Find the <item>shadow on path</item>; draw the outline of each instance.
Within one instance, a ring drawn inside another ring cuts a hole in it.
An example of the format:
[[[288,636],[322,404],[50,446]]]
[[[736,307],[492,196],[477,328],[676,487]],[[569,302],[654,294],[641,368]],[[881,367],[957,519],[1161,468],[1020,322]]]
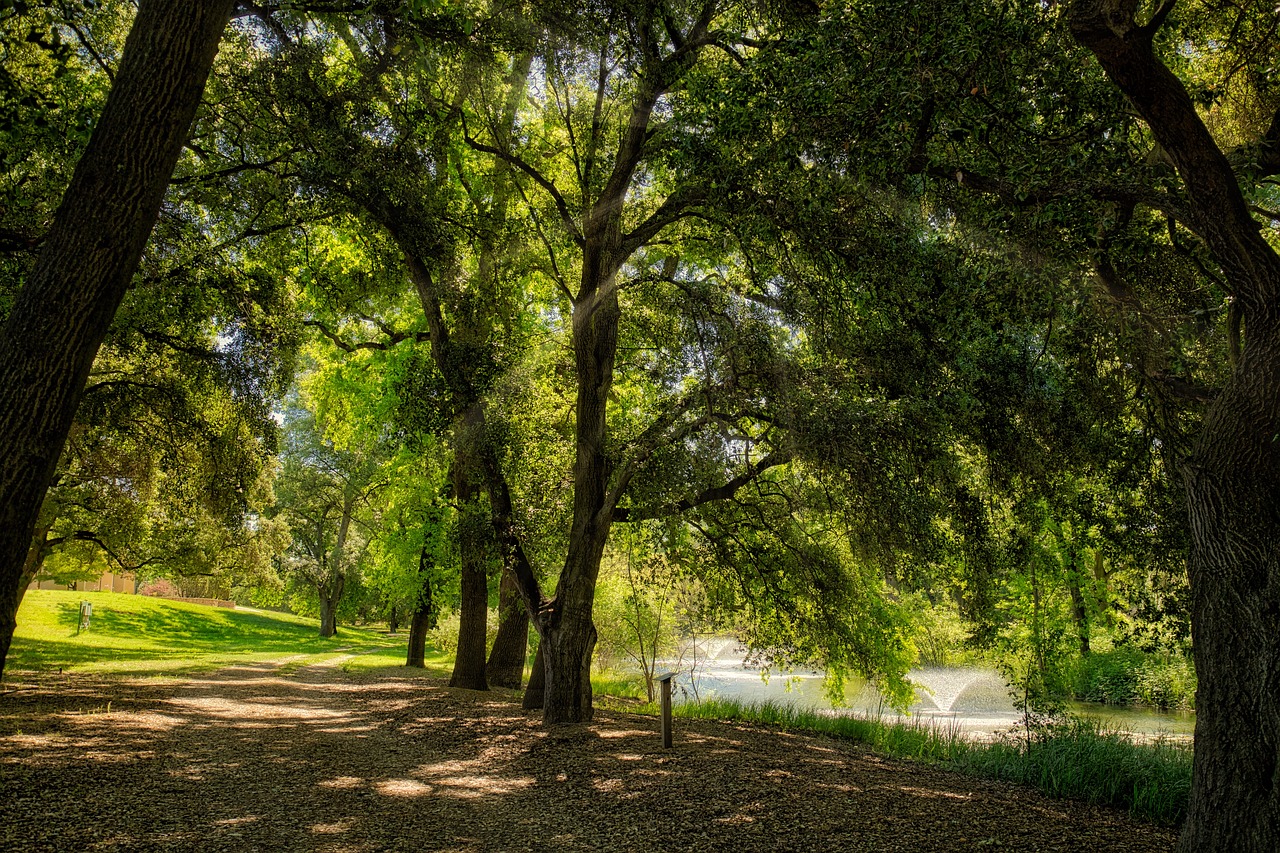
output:
[[[681,721],[676,750],[663,751],[652,718],[605,712],[589,727],[545,728],[508,695],[479,694],[393,674],[355,678],[332,666],[310,666],[288,675],[276,664],[239,666],[191,680],[53,678],[0,697],[0,845],[6,851],[280,850],[331,851],[659,850],[1044,851],[1156,851],[1172,849],[1173,834],[1109,810],[1047,799],[1034,792],[874,756],[845,743],[727,724]]]

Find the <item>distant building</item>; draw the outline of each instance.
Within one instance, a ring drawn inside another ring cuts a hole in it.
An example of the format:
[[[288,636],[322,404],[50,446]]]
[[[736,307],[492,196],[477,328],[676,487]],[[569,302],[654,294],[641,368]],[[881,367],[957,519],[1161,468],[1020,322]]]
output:
[[[75,590],[84,592],[103,591],[110,591],[119,593],[136,594],[138,586],[136,575],[131,572],[117,573],[105,572],[96,580],[82,580],[73,585]],[[34,581],[28,586],[28,590],[57,590],[74,588],[72,586],[49,579]]]

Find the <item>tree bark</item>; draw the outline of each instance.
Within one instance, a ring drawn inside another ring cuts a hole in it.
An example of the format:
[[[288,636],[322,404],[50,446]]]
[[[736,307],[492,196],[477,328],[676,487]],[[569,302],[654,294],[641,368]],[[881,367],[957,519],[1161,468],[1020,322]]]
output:
[[[127,40],[115,80],[89,143],[76,168],[35,265],[17,297],[0,336],[0,674],[13,636],[22,570],[37,516],[82,395],[89,369],[135,271],[194,116],[221,37],[233,10],[234,0],[142,0]]]
[[[320,621],[319,635],[326,638],[335,636],[337,632],[337,620],[336,613],[344,584],[340,577],[332,589],[321,588],[319,591]]]
[[[522,707],[526,710],[540,710],[544,707],[546,672],[546,663],[541,642],[539,642],[535,655],[528,684],[523,694]]]
[[[1280,850],[1280,629],[1280,465],[1275,438],[1279,431],[1276,400],[1280,395],[1280,330],[1274,324],[1264,331],[1255,320],[1236,375],[1209,413],[1191,461],[1184,468],[1193,544],[1189,567],[1192,601],[1192,630],[1198,686],[1192,793],[1180,847],[1184,851],[1223,850],[1259,852]]]
[[[529,615],[512,571],[504,568],[499,587],[499,627],[489,657],[486,671],[490,685],[510,689],[521,689],[528,645]]]
[[[1087,601],[1082,587],[1079,563],[1079,554],[1074,543],[1068,543],[1066,555],[1066,582],[1072,605],[1072,615],[1077,634],[1079,652],[1083,658],[1091,654],[1091,626]]]
[[[1171,4],[1162,5],[1148,26],[1135,25],[1136,0],[1076,0],[1070,11],[1073,33],[1098,59],[1107,75],[1128,97],[1174,165],[1186,189],[1194,227],[1221,268],[1243,319],[1246,342],[1229,382],[1211,406],[1183,473],[1193,543],[1189,563],[1194,651],[1198,683],[1194,765],[1188,816],[1179,844],[1182,851],[1274,851],[1280,848],[1280,630],[1280,413],[1280,258],[1258,231],[1229,163],[1202,121],[1184,86],[1154,54],[1151,40]]]
[[[411,618],[406,661],[406,666],[420,668],[425,668],[425,653],[427,633],[436,626],[436,614],[429,572],[430,560],[428,549],[424,546],[420,554],[419,574],[422,584]]]
[[[469,418],[464,418],[464,423],[455,430],[453,479],[454,494],[463,528],[459,536],[461,573],[459,635],[454,667],[448,685],[475,690],[487,690],[486,665],[488,591],[483,541],[475,532],[480,527],[476,522],[476,505],[480,496],[479,486],[472,477],[474,466],[471,456],[470,442],[475,439],[468,424]]]

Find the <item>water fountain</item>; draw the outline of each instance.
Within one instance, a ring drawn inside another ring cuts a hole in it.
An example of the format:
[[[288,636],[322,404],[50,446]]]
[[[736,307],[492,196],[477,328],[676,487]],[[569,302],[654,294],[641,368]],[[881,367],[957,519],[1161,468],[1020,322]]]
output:
[[[1015,710],[1004,682],[997,672],[972,668],[929,668],[909,671],[908,678],[917,688],[918,704],[912,707],[922,711],[928,711],[927,703],[931,703],[938,712],[947,713],[967,711],[1009,712]]]
[[[983,737],[1018,726],[1020,718],[1003,677],[997,671],[974,668],[925,668],[909,671],[908,678],[916,688],[916,699],[906,716],[893,712],[872,684],[853,677],[846,682],[844,703],[834,707],[823,692],[823,675],[819,672],[773,672],[766,682],[759,666],[744,661],[745,649],[732,637],[698,637],[695,648],[687,645],[678,658],[660,662],[661,667],[680,671],[675,683],[678,701],[693,701],[714,697],[750,702],[768,701],[824,709],[831,713],[863,715],[891,720],[937,720],[948,727],[954,725],[973,736]],[[1183,720],[1178,715],[1105,708],[1079,708],[1089,716],[1106,718],[1142,715],[1141,719],[1119,719],[1115,722],[1137,731],[1190,731],[1194,717]]]

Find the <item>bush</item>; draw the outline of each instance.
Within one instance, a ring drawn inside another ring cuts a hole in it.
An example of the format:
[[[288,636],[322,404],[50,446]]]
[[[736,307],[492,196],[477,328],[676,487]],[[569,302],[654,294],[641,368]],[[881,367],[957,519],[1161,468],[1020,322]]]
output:
[[[167,598],[178,598],[182,597],[181,592],[175,584],[168,580],[162,578],[151,581],[140,588],[138,592],[142,595]]]
[[[1140,704],[1166,708],[1193,709],[1197,679],[1190,661],[1178,655],[1151,655],[1132,649],[1122,648],[1107,652],[1093,653],[1077,662],[1072,681],[1073,693],[1078,699],[1109,704]]]

